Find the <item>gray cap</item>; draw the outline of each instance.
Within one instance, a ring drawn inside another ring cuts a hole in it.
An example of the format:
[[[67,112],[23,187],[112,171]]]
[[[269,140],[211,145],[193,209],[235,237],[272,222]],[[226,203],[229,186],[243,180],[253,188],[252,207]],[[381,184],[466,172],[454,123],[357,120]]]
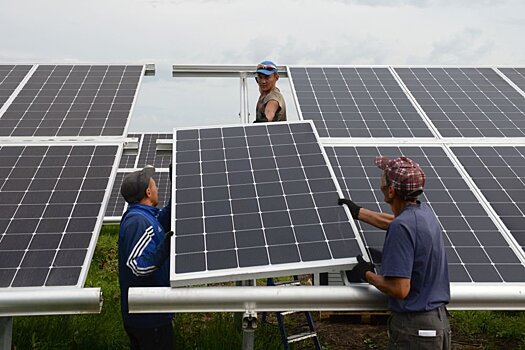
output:
[[[152,165],[148,165],[141,170],[137,171],[127,174],[124,178],[121,186],[120,191],[125,200],[130,204],[136,203],[143,199],[145,195],[151,179],[155,173],[155,169]]]

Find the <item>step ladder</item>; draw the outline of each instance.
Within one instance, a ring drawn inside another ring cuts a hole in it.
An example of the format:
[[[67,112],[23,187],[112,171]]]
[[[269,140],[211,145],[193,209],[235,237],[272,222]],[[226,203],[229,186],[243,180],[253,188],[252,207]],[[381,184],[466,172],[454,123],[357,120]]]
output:
[[[301,333],[292,335],[288,335],[286,329],[284,321],[284,316],[296,313],[295,311],[286,311],[282,312],[276,312],[275,314],[278,324],[281,336],[282,343],[285,350],[290,350],[290,344],[308,339],[312,339],[314,345],[316,350],[323,350],[316,332],[314,322],[311,313],[308,311],[303,312],[307,321],[308,331]],[[298,276],[293,276],[293,281],[284,281],[274,282],[273,278],[267,278],[267,286],[290,286],[301,285]],[[267,314],[265,311],[262,316],[262,322],[266,323]]]

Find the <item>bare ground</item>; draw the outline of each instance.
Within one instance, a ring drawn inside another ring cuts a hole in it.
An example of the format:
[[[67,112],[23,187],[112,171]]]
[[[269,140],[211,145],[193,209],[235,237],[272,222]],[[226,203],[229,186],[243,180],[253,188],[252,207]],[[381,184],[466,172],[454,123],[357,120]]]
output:
[[[388,342],[387,328],[386,324],[387,314],[348,314],[332,314],[312,313],[314,317],[315,321],[316,330],[324,350],[371,349],[386,349]],[[489,339],[484,339],[478,335],[474,336],[466,334],[454,334],[454,329],[452,326],[452,349],[459,350],[500,349],[515,349],[517,344],[501,341],[495,346],[493,341]],[[302,312],[289,316],[287,322],[287,330],[290,335],[301,331],[293,327],[298,324],[305,324]],[[313,343],[309,340],[305,340],[295,345],[294,350],[301,349],[314,349]]]

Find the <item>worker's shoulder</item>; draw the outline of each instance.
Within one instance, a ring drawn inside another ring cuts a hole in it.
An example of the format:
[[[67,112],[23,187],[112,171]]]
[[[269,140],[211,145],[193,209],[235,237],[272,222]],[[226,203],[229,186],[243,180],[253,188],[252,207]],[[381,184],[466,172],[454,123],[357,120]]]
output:
[[[284,99],[282,94],[280,91],[276,86],[275,88],[270,91],[266,96],[265,98],[268,100],[275,99]]]
[[[133,211],[131,212],[127,212],[122,221],[121,220],[121,225],[125,225],[127,226],[144,224],[144,225],[148,223],[148,219],[145,214],[137,211]]]

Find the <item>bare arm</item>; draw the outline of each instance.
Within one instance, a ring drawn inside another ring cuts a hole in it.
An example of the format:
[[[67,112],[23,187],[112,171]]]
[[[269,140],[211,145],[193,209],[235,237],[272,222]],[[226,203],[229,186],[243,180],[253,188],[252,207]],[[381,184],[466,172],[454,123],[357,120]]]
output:
[[[279,108],[279,103],[275,100],[272,100],[268,101],[265,107],[265,115],[268,121],[268,122],[272,122]]]
[[[366,271],[365,276],[366,280],[382,292],[394,298],[399,299],[405,299],[408,295],[410,291],[410,278],[394,277],[385,277],[374,273],[370,271]]]
[[[365,208],[360,208],[359,212],[358,219],[364,222],[376,227],[380,229],[386,230],[391,221],[395,218],[393,214],[373,211]]]

